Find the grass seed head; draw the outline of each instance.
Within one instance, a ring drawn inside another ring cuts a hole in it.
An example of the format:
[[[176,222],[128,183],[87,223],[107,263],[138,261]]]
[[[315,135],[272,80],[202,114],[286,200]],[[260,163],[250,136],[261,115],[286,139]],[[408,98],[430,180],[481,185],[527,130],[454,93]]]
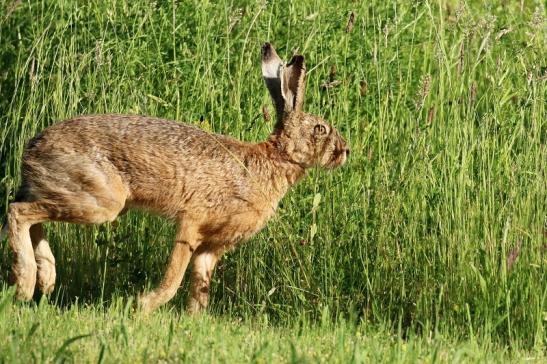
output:
[[[476,82],[473,82],[471,85],[470,89],[469,98],[469,102],[471,106],[475,104],[477,92],[477,87]]]
[[[360,83],[360,87],[359,92],[360,90],[360,96],[362,96],[362,97],[366,95],[368,88],[368,82],[365,80],[361,80]]]
[[[516,245],[511,251],[507,257],[506,261],[507,271],[511,271],[512,268],[518,257],[520,253],[521,245],[521,241],[519,241]]]
[[[329,81],[332,82],[336,79],[336,72],[337,74],[336,66],[337,65],[333,64],[330,69],[329,77]]]
[[[422,77],[419,90],[417,94],[416,101],[416,108],[420,110],[423,106],[425,100],[429,94],[431,85],[431,74],[427,74]]]
[[[460,54],[458,66],[458,73],[460,74],[463,72],[465,59],[465,50],[464,41],[462,41],[460,47]]]
[[[435,114],[435,108],[433,105],[429,110],[428,112],[427,125],[431,125],[433,120],[434,120]]]
[[[267,105],[263,105],[262,107],[262,111],[263,117],[266,122],[269,122],[271,120],[271,116],[269,111]]]
[[[241,19],[243,15],[243,10],[240,8],[236,8],[232,14],[230,15],[228,29],[228,33],[231,33],[235,27],[239,22]]]
[[[353,29],[355,20],[355,13],[352,11],[349,16],[346,26],[345,31],[346,33],[350,33]]]

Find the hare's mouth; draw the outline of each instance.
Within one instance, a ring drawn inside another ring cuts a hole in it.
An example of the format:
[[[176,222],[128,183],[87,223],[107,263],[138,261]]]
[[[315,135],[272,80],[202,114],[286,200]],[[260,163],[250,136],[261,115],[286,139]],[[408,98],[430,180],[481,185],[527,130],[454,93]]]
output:
[[[326,168],[331,169],[336,168],[341,166],[345,163],[347,159],[347,155],[349,154],[349,150],[346,148],[341,147],[337,147],[332,154],[332,155],[329,161],[326,166]]]

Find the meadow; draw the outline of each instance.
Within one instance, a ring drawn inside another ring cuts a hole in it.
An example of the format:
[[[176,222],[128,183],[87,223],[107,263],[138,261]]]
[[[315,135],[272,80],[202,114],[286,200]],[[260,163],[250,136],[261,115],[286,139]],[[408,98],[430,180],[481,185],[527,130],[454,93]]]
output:
[[[213,277],[209,314],[191,318],[184,313],[186,283],[172,302],[148,317],[132,310],[133,297],[160,282],[175,232],[172,222],[141,212],[131,212],[108,225],[84,226],[53,223],[45,226],[57,263],[57,283],[54,295],[23,304],[15,302],[7,282],[12,257],[6,240],[0,242],[0,362],[59,361],[130,362],[134,361],[261,362],[543,362],[547,343],[547,129],[546,12],[542,1],[301,1],[137,1],[0,0],[0,221],[19,185],[21,157],[26,141],[48,125],[83,113],[137,113],[178,120],[248,141],[263,141],[272,130],[274,111],[260,72],[260,44],[270,40],[284,60],[297,51],[306,57],[308,73],[305,109],[330,121],[347,139],[353,152],[344,168],[332,171],[314,170],[284,198],[274,219],[260,234],[224,256]]]

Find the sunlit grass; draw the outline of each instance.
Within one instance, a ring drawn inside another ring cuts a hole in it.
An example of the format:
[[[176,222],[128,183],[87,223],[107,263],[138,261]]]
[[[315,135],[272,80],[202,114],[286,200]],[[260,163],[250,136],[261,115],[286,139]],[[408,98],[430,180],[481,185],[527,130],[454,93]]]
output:
[[[306,363],[326,362],[331,363],[362,363],[375,362],[408,363],[422,362],[427,363],[487,362],[540,363],[544,357],[541,352],[515,352],[493,344],[488,337],[460,341],[452,336],[436,333],[423,336],[410,335],[406,338],[382,325],[358,324],[342,319],[333,324],[328,318],[313,324],[298,316],[291,324],[276,328],[269,323],[267,315],[257,315],[251,320],[244,320],[236,316],[217,317],[209,315],[190,317],[173,308],[169,310],[163,308],[149,316],[133,311],[131,303],[116,296],[106,308],[99,305],[85,306],[77,305],[64,309],[43,302],[39,305],[12,305],[13,292],[3,290],[0,304],[0,333],[3,339],[0,343],[0,362],[104,362],[121,363],[144,362],[201,362]]]

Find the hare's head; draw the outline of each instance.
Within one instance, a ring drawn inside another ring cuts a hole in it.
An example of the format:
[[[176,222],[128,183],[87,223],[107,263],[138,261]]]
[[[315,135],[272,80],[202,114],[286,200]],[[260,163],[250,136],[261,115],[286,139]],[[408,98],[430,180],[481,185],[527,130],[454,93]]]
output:
[[[271,44],[265,43],[262,47],[262,71],[265,82],[273,100],[276,109],[277,119],[274,131],[271,137],[279,150],[290,160],[306,168],[317,166],[328,168],[334,168],[344,164],[349,154],[349,149],[346,142],[337,130],[320,117],[303,112],[302,107],[304,99],[306,70],[304,63],[304,57],[300,55],[295,55],[288,64],[284,64]]]

